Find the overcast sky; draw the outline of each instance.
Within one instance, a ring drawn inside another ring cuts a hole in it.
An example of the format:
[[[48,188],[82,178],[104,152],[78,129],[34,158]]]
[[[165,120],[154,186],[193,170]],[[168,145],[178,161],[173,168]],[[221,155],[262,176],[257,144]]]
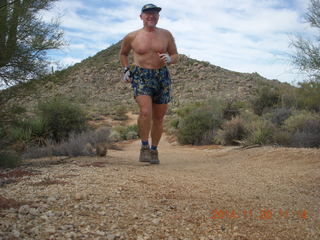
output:
[[[69,45],[62,50],[51,52],[50,56],[55,60],[60,61],[63,66],[71,65],[97,53],[122,39],[128,33],[142,27],[142,23],[139,17],[142,6],[147,3],[153,3],[162,7],[158,27],[168,29],[174,35],[178,49],[178,52],[199,60],[207,61],[215,65],[231,70],[250,73],[256,72],[265,77],[291,83],[303,80],[305,77],[290,64],[289,55],[294,50],[289,47],[293,35],[298,34],[310,37],[315,31],[305,22],[303,17],[307,10],[309,0],[166,0],[152,1],[130,0],[59,0],[49,12],[43,13],[43,18],[47,21],[53,17],[60,15],[62,29],[65,31],[65,38]]]

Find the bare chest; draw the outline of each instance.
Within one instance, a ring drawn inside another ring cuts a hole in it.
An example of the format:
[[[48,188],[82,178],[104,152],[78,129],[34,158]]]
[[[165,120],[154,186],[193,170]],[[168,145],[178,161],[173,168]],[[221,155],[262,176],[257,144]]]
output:
[[[142,34],[138,34],[132,43],[132,47],[135,53],[142,55],[150,53],[157,53],[157,52],[161,53],[166,52],[168,43],[167,42],[167,38],[166,40],[165,36],[160,33],[140,33]]]

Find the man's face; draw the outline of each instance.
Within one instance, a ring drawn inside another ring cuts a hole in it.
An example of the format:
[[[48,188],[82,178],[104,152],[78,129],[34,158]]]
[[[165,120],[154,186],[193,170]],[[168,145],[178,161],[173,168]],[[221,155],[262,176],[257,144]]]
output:
[[[140,17],[143,21],[144,25],[150,27],[155,27],[159,19],[159,15],[158,11],[154,11],[150,10],[152,11],[147,11],[142,13],[140,16]]]

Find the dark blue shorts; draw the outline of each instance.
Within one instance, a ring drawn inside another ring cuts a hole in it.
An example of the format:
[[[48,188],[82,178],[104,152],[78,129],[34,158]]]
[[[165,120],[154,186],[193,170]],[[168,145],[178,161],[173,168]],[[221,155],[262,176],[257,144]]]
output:
[[[132,86],[134,93],[135,98],[140,95],[146,95],[151,96],[153,103],[158,104],[166,104],[170,102],[172,98],[171,95],[171,81],[169,72],[166,66],[160,69],[147,69],[136,66],[131,66],[130,68],[132,80]]]

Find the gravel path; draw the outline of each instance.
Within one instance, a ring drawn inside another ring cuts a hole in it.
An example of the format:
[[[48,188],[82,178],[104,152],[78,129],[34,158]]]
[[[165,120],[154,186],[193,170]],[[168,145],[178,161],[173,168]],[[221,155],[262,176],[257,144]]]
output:
[[[161,165],[151,165],[138,162],[139,141],[129,142],[122,145],[123,151],[109,150],[107,158],[77,158],[58,161],[53,164],[45,164],[48,159],[30,161],[31,165],[24,168],[27,172],[16,170],[16,174],[2,170],[0,176],[0,239],[91,239],[156,240],[160,239],[175,240],[203,240],[207,239],[220,240],[292,240],[297,239],[316,240],[320,239],[320,149],[303,149],[266,147],[247,149],[231,147],[210,146],[204,147],[178,146],[170,144],[164,137],[159,148]]]

